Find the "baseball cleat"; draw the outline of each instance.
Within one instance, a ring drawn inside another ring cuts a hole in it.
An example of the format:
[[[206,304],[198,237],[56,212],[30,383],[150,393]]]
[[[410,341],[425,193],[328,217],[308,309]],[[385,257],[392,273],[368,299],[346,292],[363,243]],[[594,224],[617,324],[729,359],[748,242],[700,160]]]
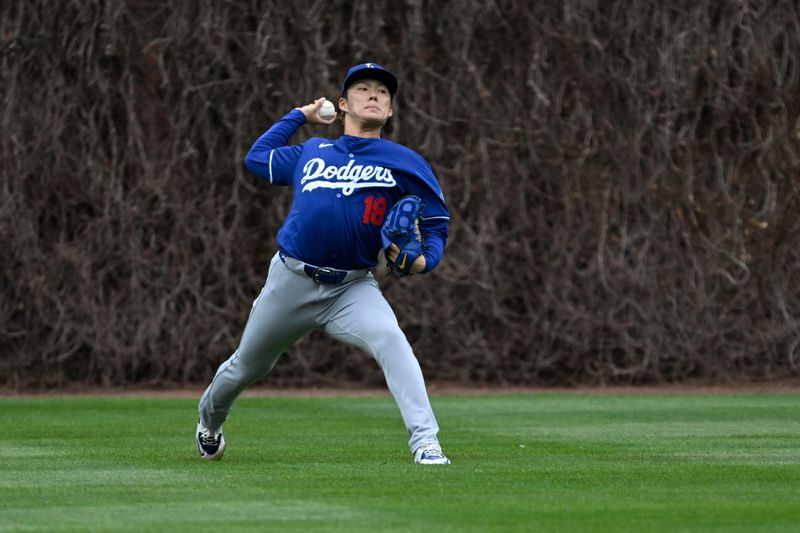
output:
[[[196,435],[196,442],[201,458],[205,460],[220,460],[225,450],[226,444],[223,434],[220,432],[215,435],[211,433],[208,429],[203,426],[201,421],[198,421]]]
[[[414,461],[419,464],[440,465],[445,465],[450,464],[450,460],[444,455],[439,445],[434,443],[430,443],[425,445],[424,445],[417,449],[414,455]]]

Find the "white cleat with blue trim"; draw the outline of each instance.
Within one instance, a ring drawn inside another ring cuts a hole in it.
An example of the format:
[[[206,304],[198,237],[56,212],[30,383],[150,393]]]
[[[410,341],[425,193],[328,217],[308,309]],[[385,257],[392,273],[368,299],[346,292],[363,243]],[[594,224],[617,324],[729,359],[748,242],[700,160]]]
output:
[[[205,460],[220,460],[225,450],[226,444],[223,434],[220,432],[215,435],[211,433],[208,429],[204,427],[201,421],[198,421],[196,435],[196,442],[201,458]]]
[[[429,443],[418,448],[414,454],[414,462],[419,464],[434,465],[445,465],[450,464],[450,460],[444,455],[439,444],[433,443]]]

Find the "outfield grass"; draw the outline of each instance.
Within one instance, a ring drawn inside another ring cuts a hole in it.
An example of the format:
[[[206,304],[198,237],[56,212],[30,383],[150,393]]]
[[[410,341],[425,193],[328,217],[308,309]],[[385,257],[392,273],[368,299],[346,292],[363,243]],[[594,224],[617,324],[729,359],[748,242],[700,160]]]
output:
[[[320,398],[244,397],[239,400],[225,428],[228,448],[222,462],[200,462],[194,446],[196,400],[167,398],[0,398],[0,531],[450,531],[800,531],[800,394],[707,395],[546,393],[475,396],[433,396],[444,449],[454,464],[442,468],[413,465],[398,410],[389,396]]]

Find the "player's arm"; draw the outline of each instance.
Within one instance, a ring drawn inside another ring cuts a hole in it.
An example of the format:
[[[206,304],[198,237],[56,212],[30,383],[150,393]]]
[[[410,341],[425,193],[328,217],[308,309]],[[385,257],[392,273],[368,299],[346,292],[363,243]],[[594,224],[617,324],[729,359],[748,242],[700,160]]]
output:
[[[322,119],[316,114],[326,98],[319,98],[310,104],[294,109],[278,121],[257,139],[245,158],[245,165],[253,173],[263,179],[278,183],[280,175],[284,174],[284,170],[292,168],[300,152],[300,147],[291,147],[287,150],[277,150],[286,146],[291,138],[300,127],[307,123],[318,124],[329,124],[335,121],[335,115],[330,119]]]
[[[412,265],[412,272],[419,273],[427,273],[434,269],[442,259],[448,236],[449,213],[433,170],[428,163],[424,162],[416,173],[424,177],[427,184],[435,184],[435,189],[424,187],[415,192],[422,198],[425,208],[420,218],[419,227],[424,247],[424,251]]]
[[[299,109],[294,109],[274,124],[257,139],[244,159],[244,163],[248,170],[260,178],[267,180],[271,183],[281,183],[279,177],[287,174],[285,170],[290,170],[300,155],[300,147],[286,147],[293,134],[307,121],[305,116]]]
[[[423,253],[417,260],[422,260],[419,272],[424,273],[433,270],[438,264],[443,256],[444,251],[448,235],[448,220],[444,218],[433,218],[427,219],[423,217],[420,221],[420,231],[424,245],[424,249]],[[418,266],[415,264],[413,268]]]
[[[415,259],[410,269],[412,273],[427,273],[434,269],[438,264],[442,258],[448,235],[448,220],[445,218],[433,218],[429,219],[421,218],[419,226],[424,246],[424,251]],[[401,251],[399,247],[391,243],[387,254],[390,261],[396,261]]]

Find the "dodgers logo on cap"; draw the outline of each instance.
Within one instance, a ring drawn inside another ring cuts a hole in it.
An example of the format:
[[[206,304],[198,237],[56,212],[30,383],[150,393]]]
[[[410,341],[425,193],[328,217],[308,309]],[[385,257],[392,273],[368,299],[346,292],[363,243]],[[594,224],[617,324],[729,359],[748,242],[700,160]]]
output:
[[[348,87],[357,81],[364,79],[375,79],[385,84],[392,96],[396,93],[399,83],[396,77],[391,71],[376,63],[369,62],[360,64],[352,67],[348,70],[342,85],[342,96],[344,96]]]

